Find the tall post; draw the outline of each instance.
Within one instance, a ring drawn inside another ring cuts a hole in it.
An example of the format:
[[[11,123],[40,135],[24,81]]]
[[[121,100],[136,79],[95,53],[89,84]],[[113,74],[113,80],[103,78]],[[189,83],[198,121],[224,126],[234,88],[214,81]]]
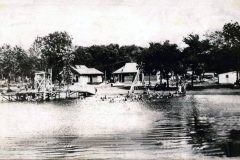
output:
[[[106,69],[105,71],[105,88],[106,86]]]
[[[45,93],[46,89],[46,76],[45,75],[46,73],[44,71],[43,76],[43,100],[47,99],[46,98],[46,91]]]

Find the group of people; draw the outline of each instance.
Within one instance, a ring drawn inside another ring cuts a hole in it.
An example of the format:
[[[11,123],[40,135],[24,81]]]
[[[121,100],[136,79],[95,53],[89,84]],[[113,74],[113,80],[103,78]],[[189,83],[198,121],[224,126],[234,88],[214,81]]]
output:
[[[180,85],[179,83],[177,93],[180,94],[185,94],[186,92],[186,83],[180,81]]]
[[[174,97],[175,94],[177,94],[184,95],[186,92],[186,83],[181,81],[180,81],[178,85],[177,90],[175,93],[168,92],[164,92],[166,91],[165,89],[161,92],[157,92],[151,93],[150,88],[151,87],[146,87],[143,93],[141,94],[134,94],[134,91],[131,95],[129,91],[128,90],[128,94],[126,96],[120,97],[120,101],[121,100],[126,101],[130,100],[131,101],[152,100],[150,99],[157,98],[159,99],[164,98],[169,98]],[[99,98],[103,101],[109,100],[109,102],[115,102],[115,100],[119,99],[119,97],[114,97],[116,98],[111,97],[107,97],[106,95]],[[95,89],[95,93],[97,93],[96,87]]]

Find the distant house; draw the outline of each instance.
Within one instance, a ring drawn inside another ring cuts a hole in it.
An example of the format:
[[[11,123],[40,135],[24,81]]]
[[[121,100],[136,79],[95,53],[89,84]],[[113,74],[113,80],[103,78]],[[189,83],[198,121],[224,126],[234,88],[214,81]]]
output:
[[[79,84],[84,85],[86,84],[99,83],[103,82],[103,77],[104,73],[94,68],[88,68],[84,65],[74,65],[76,66],[71,66],[71,70],[73,79],[73,82]]]
[[[233,72],[230,72],[219,74],[219,83],[222,84],[234,84],[236,82],[237,76],[237,72],[235,71],[231,71]],[[239,74],[238,78],[240,76]]]
[[[113,77],[114,75],[116,79],[117,77],[117,81],[122,82],[124,82],[125,85],[131,84],[134,80],[135,77],[139,71],[137,67],[137,63],[126,63],[125,65],[114,72],[113,73]],[[140,81],[142,81],[143,74],[139,74],[138,79]]]

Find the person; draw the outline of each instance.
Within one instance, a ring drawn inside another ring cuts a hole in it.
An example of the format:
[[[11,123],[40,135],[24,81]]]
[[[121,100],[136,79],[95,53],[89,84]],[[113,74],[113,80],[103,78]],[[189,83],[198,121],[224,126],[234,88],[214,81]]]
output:
[[[110,102],[113,103],[114,101],[114,99],[112,98],[110,98]]]
[[[149,95],[150,94],[150,90],[148,86],[147,91],[147,95]]]
[[[182,93],[186,93],[186,83],[182,83]]]
[[[25,85],[25,89],[27,92],[28,88],[28,87],[29,86]]]
[[[97,88],[95,87],[94,86],[95,90],[95,95],[97,92]]]
[[[128,99],[130,96],[130,95],[129,90],[126,96]]]
[[[180,83],[178,87],[178,93],[182,93],[182,84]]]

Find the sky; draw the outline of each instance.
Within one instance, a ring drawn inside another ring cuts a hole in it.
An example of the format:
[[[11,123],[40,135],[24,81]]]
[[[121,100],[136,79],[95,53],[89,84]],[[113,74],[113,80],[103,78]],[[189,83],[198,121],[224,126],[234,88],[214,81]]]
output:
[[[72,36],[74,45],[84,46],[99,45],[107,45],[111,43],[116,43],[120,45],[131,45],[133,44],[144,47],[148,47],[150,42],[162,42],[169,39],[171,43],[177,43],[180,48],[185,46],[183,41],[183,37],[187,37],[190,33],[198,34],[202,37],[206,32],[211,32],[217,30],[221,30],[224,24],[230,22],[240,22],[240,0],[0,0],[0,45],[5,44],[9,44],[12,46],[19,45],[25,49],[29,48],[37,36],[45,36],[56,31],[66,31]]]

